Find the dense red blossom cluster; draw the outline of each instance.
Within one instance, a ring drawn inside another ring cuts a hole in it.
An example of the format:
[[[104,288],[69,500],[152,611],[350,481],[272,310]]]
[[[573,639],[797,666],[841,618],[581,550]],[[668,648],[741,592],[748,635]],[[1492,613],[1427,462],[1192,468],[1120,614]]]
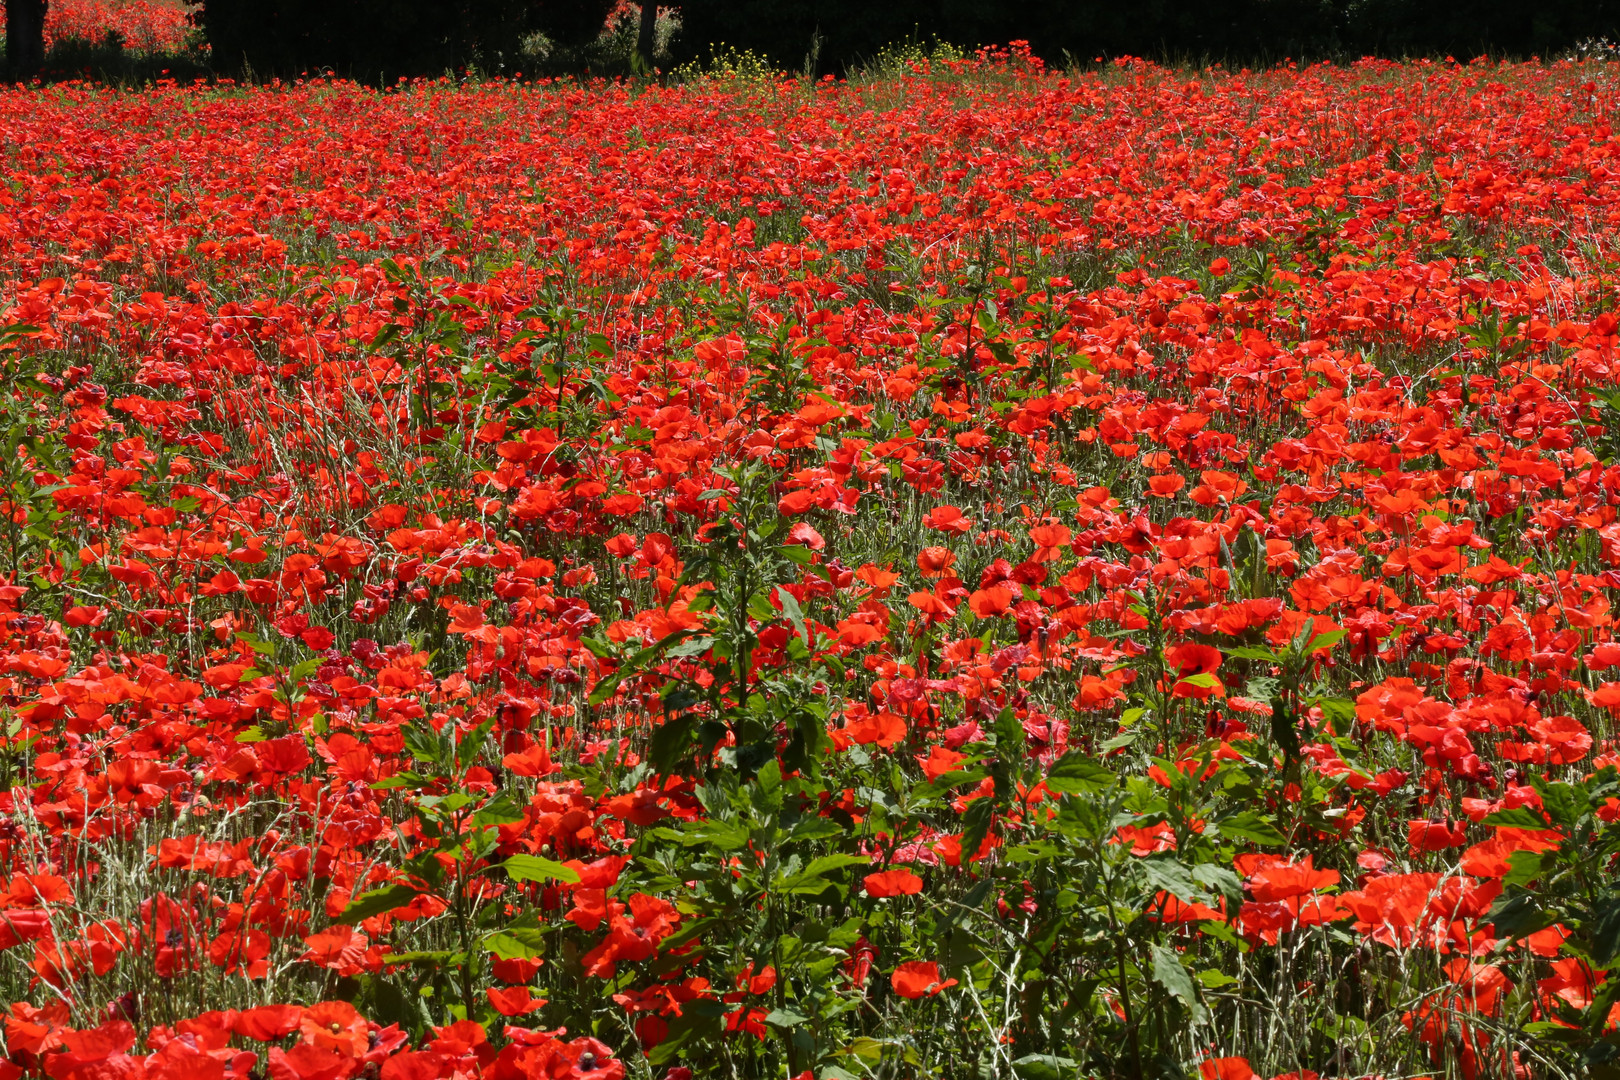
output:
[[[126,46],[145,52],[172,52],[182,47],[192,30],[187,9],[175,0],[50,0],[45,26],[45,45],[47,49],[69,39],[93,42],[102,42],[114,30]],[[4,12],[0,10],[0,36],[4,35],[6,21]]]
[[[773,1075],[942,1070],[965,1056],[1138,1075],[1153,1040],[1212,1079],[1418,1067],[1502,1076],[1529,1066],[1508,1031],[1552,1032],[1596,1062],[1615,1025],[1613,872],[1620,553],[1616,296],[1620,85],[1606,69],[1381,65],[1195,76],[1133,64],[1061,79],[1011,55],[887,83],[653,88],[427,84],[381,95],[343,84],[119,94],[74,87],[0,94],[0,358],[4,361],[0,803],[0,979],[11,1001],[0,1077],[615,1077],[771,1056]]]

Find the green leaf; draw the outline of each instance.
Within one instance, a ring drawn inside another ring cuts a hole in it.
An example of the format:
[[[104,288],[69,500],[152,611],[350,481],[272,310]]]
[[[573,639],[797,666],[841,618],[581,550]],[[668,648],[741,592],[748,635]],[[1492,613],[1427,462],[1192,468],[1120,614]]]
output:
[[[670,648],[666,655],[672,658],[687,658],[701,655],[713,647],[714,637],[702,637],[690,638]]]
[[[1548,822],[1541,814],[1527,807],[1519,807],[1493,812],[1483,819],[1482,824],[1492,827],[1508,827],[1538,829],[1548,829]]]
[[[1039,861],[1056,858],[1063,853],[1063,849],[1054,844],[1042,842],[1009,845],[999,849],[998,856],[1002,862],[1013,864]]]
[[[371,789],[378,791],[394,790],[406,788],[426,788],[436,782],[431,778],[412,772],[406,771],[370,784]]]
[[[1525,892],[1510,896],[1506,895],[1498,897],[1487,917],[1492,923],[1496,936],[1509,940],[1519,940],[1551,925],[1558,920],[1541,908],[1534,897]]]
[[[488,734],[493,727],[496,718],[492,716],[482,721],[455,742],[454,763],[458,771],[465,769],[470,762],[474,760],[484,747]]]
[[[1196,902],[1202,900],[1203,892],[1195,881],[1188,867],[1175,858],[1164,855],[1141,858],[1136,864],[1153,889],[1163,891],[1185,902]]]
[[[1286,838],[1272,822],[1255,810],[1242,810],[1216,821],[1222,836],[1238,839],[1265,846],[1278,846],[1286,843]]]
[[[543,932],[537,929],[526,928],[500,931],[487,935],[483,940],[484,949],[500,959],[535,959],[543,956]]]
[[[814,559],[814,552],[807,546],[800,544],[789,544],[778,548],[778,552],[785,558],[798,565],[809,565]]]
[[[1347,635],[1347,630],[1334,630],[1313,636],[1301,652],[1308,654],[1329,649]]]
[[[1192,1010],[1196,1017],[1201,1011],[1193,979],[1174,951],[1164,946],[1154,944],[1149,946],[1152,957],[1152,978],[1172,996]]]
[[[1596,908],[1595,916],[1591,921],[1593,942],[1592,947],[1592,961],[1597,967],[1610,968],[1620,956],[1620,897],[1611,896],[1609,900]]]
[[[662,773],[669,774],[691,751],[693,729],[697,721],[693,714],[687,713],[667,719],[654,730],[649,746],[648,754],[650,762]]]
[[[1510,869],[1502,878],[1504,889],[1515,886],[1524,887],[1541,875],[1544,855],[1555,855],[1554,851],[1545,853],[1520,850],[1512,853],[1508,858]]]
[[[556,880],[568,883],[577,883],[580,879],[578,872],[560,862],[528,854],[518,854],[510,857],[501,865],[510,878],[515,880],[529,882],[541,882],[551,880]]]
[[[765,1023],[776,1028],[788,1030],[808,1022],[809,1017],[790,1008],[784,1007],[770,1012],[765,1018]]]
[[[833,819],[816,816],[803,819],[795,825],[787,838],[789,842],[810,842],[824,840],[841,835],[845,832],[845,827]]]
[[[1280,664],[1284,659],[1269,648],[1249,646],[1229,646],[1221,648],[1223,655],[1227,657],[1269,662]]]
[[[778,586],[776,593],[777,598],[782,607],[782,613],[790,621],[799,637],[808,642],[809,638],[802,610],[796,598],[785,588]]]
[[[1018,762],[1024,755],[1026,737],[1022,723],[1011,708],[1004,708],[998,716],[993,729],[996,741],[997,757],[1003,762]]]
[[[778,879],[777,886],[778,891],[791,894],[811,894],[820,893],[834,883],[826,880],[826,874],[853,865],[867,865],[871,862],[866,855],[833,854],[819,857],[811,862],[801,871]]]
[[[1075,1060],[1050,1054],[1029,1054],[1012,1062],[1013,1074],[1020,1080],[1069,1080],[1078,1075],[1078,1064]]]
[[[683,846],[708,848],[723,852],[737,851],[747,846],[751,838],[748,828],[740,822],[712,819],[693,826],[681,839]]]
[[[1576,827],[1584,815],[1590,811],[1590,802],[1585,791],[1579,786],[1566,783],[1548,783],[1538,777],[1533,777],[1532,782],[1541,796],[1542,807],[1554,825],[1568,830]]]
[[[473,826],[481,828],[503,824],[509,824],[524,820],[527,812],[508,794],[504,793],[496,798],[486,803],[475,812],[471,819]]]
[[[1192,867],[1192,876],[1196,881],[1235,902],[1241,901],[1243,888],[1242,881],[1231,869],[1212,863],[1199,863]]]
[[[1071,751],[1054,763],[1046,779],[1048,788],[1061,794],[1074,795],[1099,792],[1112,786],[1116,780],[1115,773],[1100,763],[1078,751]]]
[[[964,865],[977,855],[989,831],[993,818],[994,807],[991,799],[981,797],[971,803],[962,818],[964,829],[961,840],[961,858]]]
[[[1098,747],[1102,752],[1109,753],[1132,745],[1141,737],[1142,731],[1128,731],[1105,741]]]
[[[393,884],[366,892],[352,899],[335,921],[352,925],[374,916],[387,913],[411,903],[419,894],[417,890],[406,884]]]

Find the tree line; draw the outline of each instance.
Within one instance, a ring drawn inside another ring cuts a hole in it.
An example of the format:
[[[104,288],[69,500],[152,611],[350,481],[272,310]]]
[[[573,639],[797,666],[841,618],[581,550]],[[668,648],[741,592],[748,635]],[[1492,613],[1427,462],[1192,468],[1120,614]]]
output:
[[[1549,56],[1620,32],[1620,0],[1180,0],[894,0],[687,0],[673,7],[682,25],[672,51],[676,60],[699,59],[720,45],[753,51],[783,68],[838,74],[898,42],[944,41],[965,45],[1026,40],[1036,54],[1051,62],[1082,62],[1131,55],[1183,63],[1248,64],[1364,56]],[[616,0],[188,0],[221,75],[287,76],[322,70],[374,81],[472,68],[492,72],[512,72],[522,43],[536,33],[565,46],[600,35]],[[49,0],[6,0],[8,72],[26,77],[38,72],[44,60],[43,30]],[[643,15],[636,53],[650,69],[656,0],[636,0]]]

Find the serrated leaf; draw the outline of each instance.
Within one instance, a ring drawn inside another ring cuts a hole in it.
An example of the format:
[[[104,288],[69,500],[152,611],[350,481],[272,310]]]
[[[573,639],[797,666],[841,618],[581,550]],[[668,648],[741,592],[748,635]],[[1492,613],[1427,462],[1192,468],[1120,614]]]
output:
[[[1528,807],[1518,807],[1492,813],[1483,819],[1482,824],[1492,827],[1502,827],[1525,828],[1543,830],[1548,828],[1548,823],[1545,817]]]
[[[1240,900],[1242,896],[1242,881],[1231,869],[1212,863],[1200,863],[1192,867],[1192,875],[1194,880],[1219,893],[1230,900]]]
[[[1140,859],[1135,864],[1152,887],[1174,896],[1179,900],[1190,903],[1201,901],[1203,892],[1195,881],[1188,867],[1172,857],[1160,855]]]
[[[1509,940],[1519,940],[1552,924],[1557,920],[1541,909],[1534,897],[1523,892],[1515,895],[1498,897],[1487,916],[1493,926],[1496,936]]]
[[[673,658],[687,658],[701,655],[713,647],[714,641],[713,637],[704,637],[690,638],[672,647],[667,651],[666,656]]]

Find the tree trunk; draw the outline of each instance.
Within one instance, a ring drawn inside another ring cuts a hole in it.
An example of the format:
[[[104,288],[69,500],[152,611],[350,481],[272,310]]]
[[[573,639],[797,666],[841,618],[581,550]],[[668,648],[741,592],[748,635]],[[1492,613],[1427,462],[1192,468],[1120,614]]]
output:
[[[646,68],[647,74],[653,71],[653,55],[655,47],[656,32],[657,0],[642,0],[640,7],[640,19],[637,52]]]
[[[6,0],[6,53],[7,67],[11,77],[18,80],[27,80],[39,74],[44,58],[44,25],[48,0]]]

